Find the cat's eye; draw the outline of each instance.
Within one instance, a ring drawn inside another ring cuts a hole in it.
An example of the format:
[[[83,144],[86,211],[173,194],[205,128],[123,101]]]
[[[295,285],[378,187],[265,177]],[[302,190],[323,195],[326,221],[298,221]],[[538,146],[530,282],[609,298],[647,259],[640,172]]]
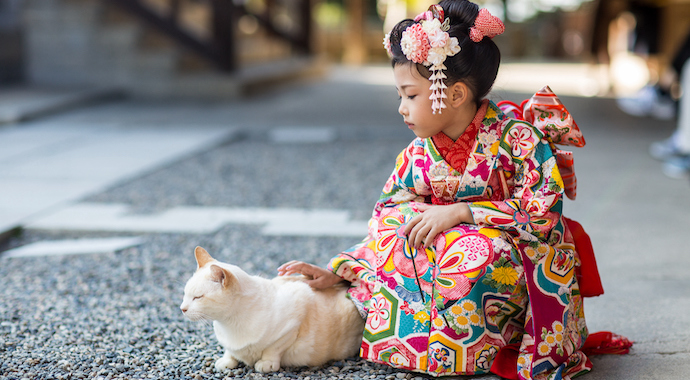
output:
[[[193,301],[198,299],[203,298],[203,295],[199,296],[195,297],[194,296]]]

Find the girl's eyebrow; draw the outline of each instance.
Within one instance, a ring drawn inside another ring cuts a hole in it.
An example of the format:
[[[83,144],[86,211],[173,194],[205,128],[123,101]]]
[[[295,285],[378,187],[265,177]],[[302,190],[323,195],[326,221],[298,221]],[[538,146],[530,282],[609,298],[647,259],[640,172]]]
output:
[[[396,85],[396,89],[401,90],[403,90],[410,87],[414,87],[414,85],[412,84],[407,84],[400,86],[399,89]]]

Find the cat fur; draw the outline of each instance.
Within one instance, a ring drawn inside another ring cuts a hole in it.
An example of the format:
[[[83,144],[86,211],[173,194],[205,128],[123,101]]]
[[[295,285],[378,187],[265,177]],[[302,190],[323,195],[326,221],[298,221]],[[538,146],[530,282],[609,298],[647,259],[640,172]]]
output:
[[[303,281],[303,276],[285,276],[268,279],[250,275],[234,265],[222,263],[214,259],[200,246],[194,250],[198,268],[186,284],[183,301],[180,307],[187,318],[193,321],[212,321],[216,336],[224,351],[224,356],[216,361],[215,367],[219,369],[233,369],[242,362],[260,372],[277,371],[280,367],[319,366],[333,360],[341,360],[358,354],[364,326],[364,322],[353,303],[346,297],[347,285],[338,285],[322,290],[313,289]]]

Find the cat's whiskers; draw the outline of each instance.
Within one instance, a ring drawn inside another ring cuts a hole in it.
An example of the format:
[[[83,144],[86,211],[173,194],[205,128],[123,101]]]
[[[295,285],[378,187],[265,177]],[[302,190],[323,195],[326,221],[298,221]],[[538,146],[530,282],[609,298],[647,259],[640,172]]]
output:
[[[186,316],[190,321],[200,323],[205,325],[208,326],[212,325],[212,323],[213,319],[208,315],[204,313],[196,311],[190,311],[185,314]]]

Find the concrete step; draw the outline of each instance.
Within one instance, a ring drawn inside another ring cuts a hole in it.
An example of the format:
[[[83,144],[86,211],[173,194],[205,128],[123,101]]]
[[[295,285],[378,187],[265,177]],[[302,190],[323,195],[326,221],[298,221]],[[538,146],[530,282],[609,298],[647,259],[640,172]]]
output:
[[[75,108],[123,97],[122,92],[112,89],[88,89],[49,87],[19,86],[0,89],[0,125],[16,123],[39,117],[64,111]]]
[[[237,99],[242,96],[264,92],[278,85],[323,76],[328,68],[327,62],[323,59],[312,57],[292,57],[267,63],[246,66],[233,73],[225,73],[210,71],[183,74],[179,73],[167,80],[158,80],[150,78],[139,82],[131,88],[130,94],[136,97],[156,99],[177,99],[230,100]]]
[[[279,83],[316,75],[323,71],[322,64],[316,59],[295,57],[287,44],[260,33],[255,36],[240,39],[240,70],[231,74],[219,72],[211,65],[197,65],[192,71],[189,64],[185,65],[184,56],[190,54],[177,45],[154,40],[163,38],[132,17],[118,12],[118,17],[109,16],[110,9],[100,2],[59,0],[34,1],[27,9],[27,75],[31,83],[50,86],[90,88],[117,88],[134,97],[151,99],[162,98],[233,99],[244,94],[258,92]]]

